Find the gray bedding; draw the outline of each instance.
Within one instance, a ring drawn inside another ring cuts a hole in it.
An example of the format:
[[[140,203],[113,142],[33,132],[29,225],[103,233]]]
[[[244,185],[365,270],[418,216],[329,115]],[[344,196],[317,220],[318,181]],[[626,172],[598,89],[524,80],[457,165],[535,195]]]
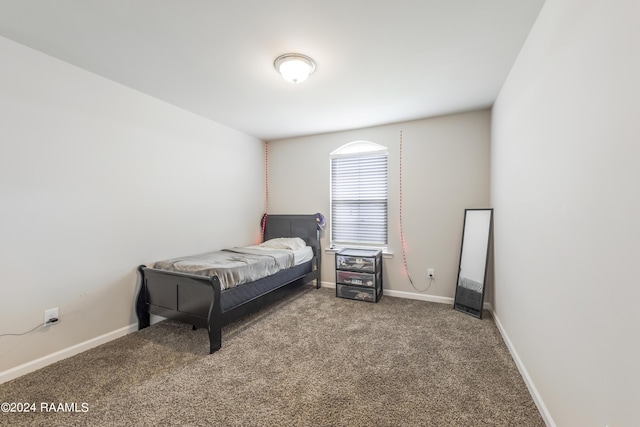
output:
[[[458,285],[464,288],[477,292],[482,293],[483,291],[483,287],[482,283],[476,281],[466,277],[460,276],[459,280]]]
[[[195,255],[182,257],[156,262],[153,268],[162,270],[173,271],[205,276],[217,275],[220,281],[222,289],[227,289],[274,274],[283,269],[294,267],[294,255],[292,251],[275,249],[269,250],[238,247]]]

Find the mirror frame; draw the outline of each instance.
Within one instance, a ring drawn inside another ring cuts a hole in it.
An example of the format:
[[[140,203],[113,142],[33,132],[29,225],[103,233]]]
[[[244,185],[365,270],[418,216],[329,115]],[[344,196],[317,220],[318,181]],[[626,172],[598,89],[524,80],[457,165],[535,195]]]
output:
[[[492,240],[493,224],[493,208],[474,208],[472,209],[465,209],[465,212],[463,226],[462,241],[460,249],[460,254],[459,265],[456,283],[456,289],[454,299],[454,309],[478,318],[482,320],[482,316],[484,305],[484,298],[486,289],[490,254],[490,249]],[[462,256],[464,251],[465,239],[465,235],[467,231],[467,214],[471,211],[489,211],[489,228],[488,232],[484,264],[484,269],[482,287],[482,291],[480,301],[480,310],[477,310],[473,307],[468,306],[459,302],[460,295],[459,291],[462,266]]]

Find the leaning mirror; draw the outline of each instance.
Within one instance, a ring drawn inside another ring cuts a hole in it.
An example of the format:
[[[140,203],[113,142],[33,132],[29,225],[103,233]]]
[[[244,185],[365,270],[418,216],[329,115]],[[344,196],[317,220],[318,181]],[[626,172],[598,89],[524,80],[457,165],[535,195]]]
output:
[[[492,219],[493,209],[466,209],[464,218],[462,239],[458,275],[454,303],[454,308],[482,319],[482,312],[486,281],[492,228]]]

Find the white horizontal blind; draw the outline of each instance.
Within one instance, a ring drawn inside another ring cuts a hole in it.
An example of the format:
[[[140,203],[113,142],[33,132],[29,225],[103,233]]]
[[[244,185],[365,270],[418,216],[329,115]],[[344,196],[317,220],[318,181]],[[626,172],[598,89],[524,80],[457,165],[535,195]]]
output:
[[[331,223],[332,243],[357,243],[386,245],[387,241],[387,154],[361,154],[356,156],[340,157],[331,158]]]

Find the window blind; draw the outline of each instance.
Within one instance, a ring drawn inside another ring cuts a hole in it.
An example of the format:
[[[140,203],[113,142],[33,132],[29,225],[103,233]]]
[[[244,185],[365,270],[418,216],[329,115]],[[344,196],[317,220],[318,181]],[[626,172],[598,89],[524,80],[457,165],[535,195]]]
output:
[[[331,220],[331,235],[333,243],[387,244],[387,153],[370,155],[364,154],[346,157],[335,157],[331,159]]]

